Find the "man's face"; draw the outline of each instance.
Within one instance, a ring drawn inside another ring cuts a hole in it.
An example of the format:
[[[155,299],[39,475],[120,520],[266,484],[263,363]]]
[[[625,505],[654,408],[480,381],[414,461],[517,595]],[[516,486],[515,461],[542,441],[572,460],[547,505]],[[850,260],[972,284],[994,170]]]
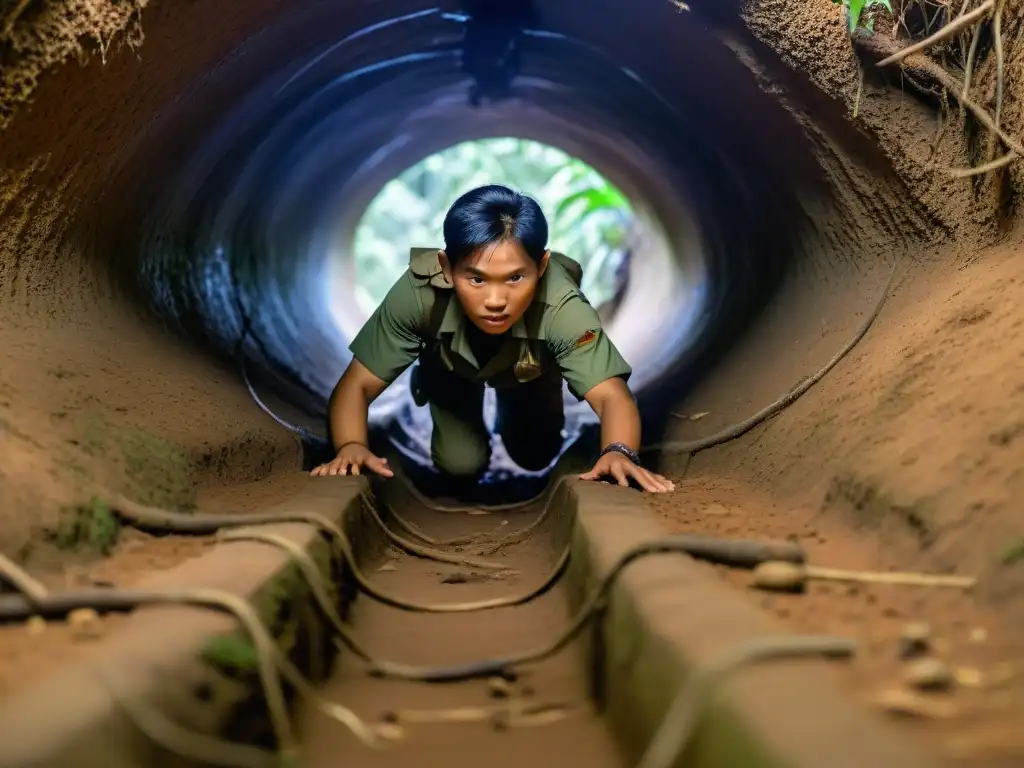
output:
[[[528,257],[520,245],[513,241],[500,241],[482,248],[462,260],[453,270],[443,252],[439,253],[439,260],[447,278],[451,282],[465,314],[474,325],[485,333],[495,335],[505,333],[520,319],[532,301],[540,279],[547,267],[549,252],[545,254],[539,265]]]

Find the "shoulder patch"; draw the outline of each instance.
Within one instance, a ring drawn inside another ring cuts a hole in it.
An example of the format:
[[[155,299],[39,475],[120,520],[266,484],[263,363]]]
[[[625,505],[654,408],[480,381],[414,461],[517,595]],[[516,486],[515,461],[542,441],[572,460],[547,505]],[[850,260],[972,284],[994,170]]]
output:
[[[573,348],[577,349],[586,345],[596,340],[598,334],[593,330],[588,330],[580,336],[574,343]]]

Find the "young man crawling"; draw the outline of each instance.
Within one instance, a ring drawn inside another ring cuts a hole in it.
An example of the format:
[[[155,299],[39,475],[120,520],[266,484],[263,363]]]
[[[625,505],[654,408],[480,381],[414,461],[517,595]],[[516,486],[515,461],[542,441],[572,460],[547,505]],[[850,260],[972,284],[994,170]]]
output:
[[[452,205],[443,223],[444,251],[415,251],[408,268],[351,343],[353,358],[331,395],[328,418],[336,457],[312,470],[316,476],[358,474],[364,469],[389,478],[393,473],[386,462],[368,448],[368,406],[418,357],[420,364],[413,374],[413,395],[418,405],[428,404],[433,424],[431,452],[435,466],[456,489],[474,485],[488,469],[491,441],[482,415],[485,383],[496,389],[498,416],[496,429],[513,461],[526,470],[540,470],[550,464],[561,448],[563,421],[562,380],[575,397],[586,400],[600,418],[602,453],[593,468],[579,477],[587,481],[610,477],[624,487],[633,479],[644,491],[659,492],[674,490],[671,481],[641,467],[637,454],[641,440],[640,416],[626,381],[632,371],[603,330],[597,314],[579,289],[579,265],[547,249],[548,225],[535,200],[495,184],[468,191]]]

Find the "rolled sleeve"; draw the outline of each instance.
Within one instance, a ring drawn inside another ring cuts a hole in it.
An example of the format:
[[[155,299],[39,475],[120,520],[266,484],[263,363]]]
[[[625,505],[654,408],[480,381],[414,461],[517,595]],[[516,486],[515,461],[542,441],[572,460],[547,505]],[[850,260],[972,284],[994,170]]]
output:
[[[350,344],[349,348],[354,357],[376,376],[390,385],[416,359],[421,349],[423,308],[418,292],[407,271],[392,287],[378,307]]]
[[[605,332],[595,309],[579,297],[574,297],[554,311],[546,333],[546,343],[557,362],[570,391],[577,400],[582,400],[589,390],[610,378],[619,377],[627,382],[632,370]]]

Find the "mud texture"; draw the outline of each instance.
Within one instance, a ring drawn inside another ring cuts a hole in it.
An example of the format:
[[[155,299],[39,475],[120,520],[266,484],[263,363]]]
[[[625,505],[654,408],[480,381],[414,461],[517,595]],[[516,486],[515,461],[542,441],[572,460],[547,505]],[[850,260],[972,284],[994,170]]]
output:
[[[369,722],[395,722],[406,730],[405,742],[381,753],[365,748],[335,722],[317,712],[309,712],[299,721],[310,766],[332,765],[342,753],[357,766],[472,766],[484,761],[499,766],[517,766],[527,762],[541,766],[559,766],[575,759],[586,765],[615,767],[624,764],[611,734],[591,701],[578,641],[541,663],[522,667],[514,680],[484,679],[442,685],[370,678],[363,662],[345,653],[322,691],[326,697],[351,704],[358,715]],[[523,606],[463,614],[408,613],[361,597],[349,613],[356,637],[380,659],[398,660],[417,667],[448,666],[515,654],[550,643],[567,625],[567,601],[563,587],[557,587]],[[535,535],[492,556],[514,572],[490,572],[418,558],[387,547],[365,560],[364,571],[377,589],[414,603],[446,604],[506,597],[530,591],[552,568],[564,542],[545,525]],[[482,516],[428,511],[399,493],[383,495],[402,516],[428,535],[442,541],[475,534],[506,533],[526,526],[536,518],[539,507]],[[471,719],[461,722],[429,721],[430,716],[456,715],[463,709]],[[525,709],[525,716],[516,716],[517,708]]]
[[[931,621],[952,663],[975,666],[985,680],[1020,679],[1003,667],[1024,638],[1024,425],[1024,318],[1017,300],[1024,277],[1018,209],[1021,162],[978,178],[952,178],[947,171],[998,156],[979,124],[916,72],[874,68],[878,56],[845,34],[842,6],[825,0],[764,0],[644,9],[609,2],[596,9],[565,1],[544,10],[550,27],[604,47],[686,109],[689,131],[678,140],[698,167],[709,135],[721,143],[733,180],[724,193],[704,175],[699,214],[713,235],[745,234],[718,249],[715,333],[704,338],[699,363],[663,385],[677,413],[707,415],[671,421],[667,438],[693,438],[745,417],[814,372],[859,324],[892,264],[898,268],[894,294],[868,336],[833,373],[780,416],[737,441],[693,458],[663,457],[680,490],[654,502],[671,528],[799,537],[820,565],[953,571],[979,575],[980,587],[971,595],[903,588],[813,588],[806,596],[764,597],[766,606],[806,628],[876,637],[877,649],[853,687],[866,695],[898,676],[889,648],[904,621]],[[139,499],[187,510],[208,494],[269,478],[300,463],[298,442],[254,408],[238,379],[230,352],[239,328],[229,310],[235,286],[196,248],[181,247],[171,273],[155,278],[152,232],[141,230],[174,171],[199,148],[227,105],[265,80],[276,84],[333,41],[379,18],[366,3],[333,8],[265,0],[245,5],[178,2],[102,4],[4,1],[0,10],[0,390],[0,549],[61,580],[113,568],[139,546],[125,573],[155,568],[191,553],[171,539],[141,542],[117,530],[91,500],[100,489],[122,490]],[[973,766],[1021,759],[1020,714],[1020,683],[943,694],[959,708],[954,725],[913,721],[910,726]],[[249,303],[274,305],[266,323],[295,354],[327,381],[335,366],[303,334],[307,301],[280,277],[297,252],[287,247],[261,280],[246,272]],[[1007,2],[1004,15],[1005,63],[1002,122],[1011,132],[1024,121],[1020,3]],[[876,22],[875,46],[897,45],[926,35],[915,7],[896,4],[906,27],[882,13]],[[976,101],[993,110],[996,84],[994,50],[984,45],[974,76]],[[206,228],[213,212],[185,207],[185,214],[157,233],[164,243],[189,243],[188,223]],[[959,77],[964,38],[935,53]],[[773,290],[760,293],[735,277],[752,270]],[[258,234],[248,233],[239,257],[262,253]],[[394,1],[385,16],[421,10],[417,3]],[[175,310],[158,318],[155,303]],[[227,289],[203,293],[220,279]]]

